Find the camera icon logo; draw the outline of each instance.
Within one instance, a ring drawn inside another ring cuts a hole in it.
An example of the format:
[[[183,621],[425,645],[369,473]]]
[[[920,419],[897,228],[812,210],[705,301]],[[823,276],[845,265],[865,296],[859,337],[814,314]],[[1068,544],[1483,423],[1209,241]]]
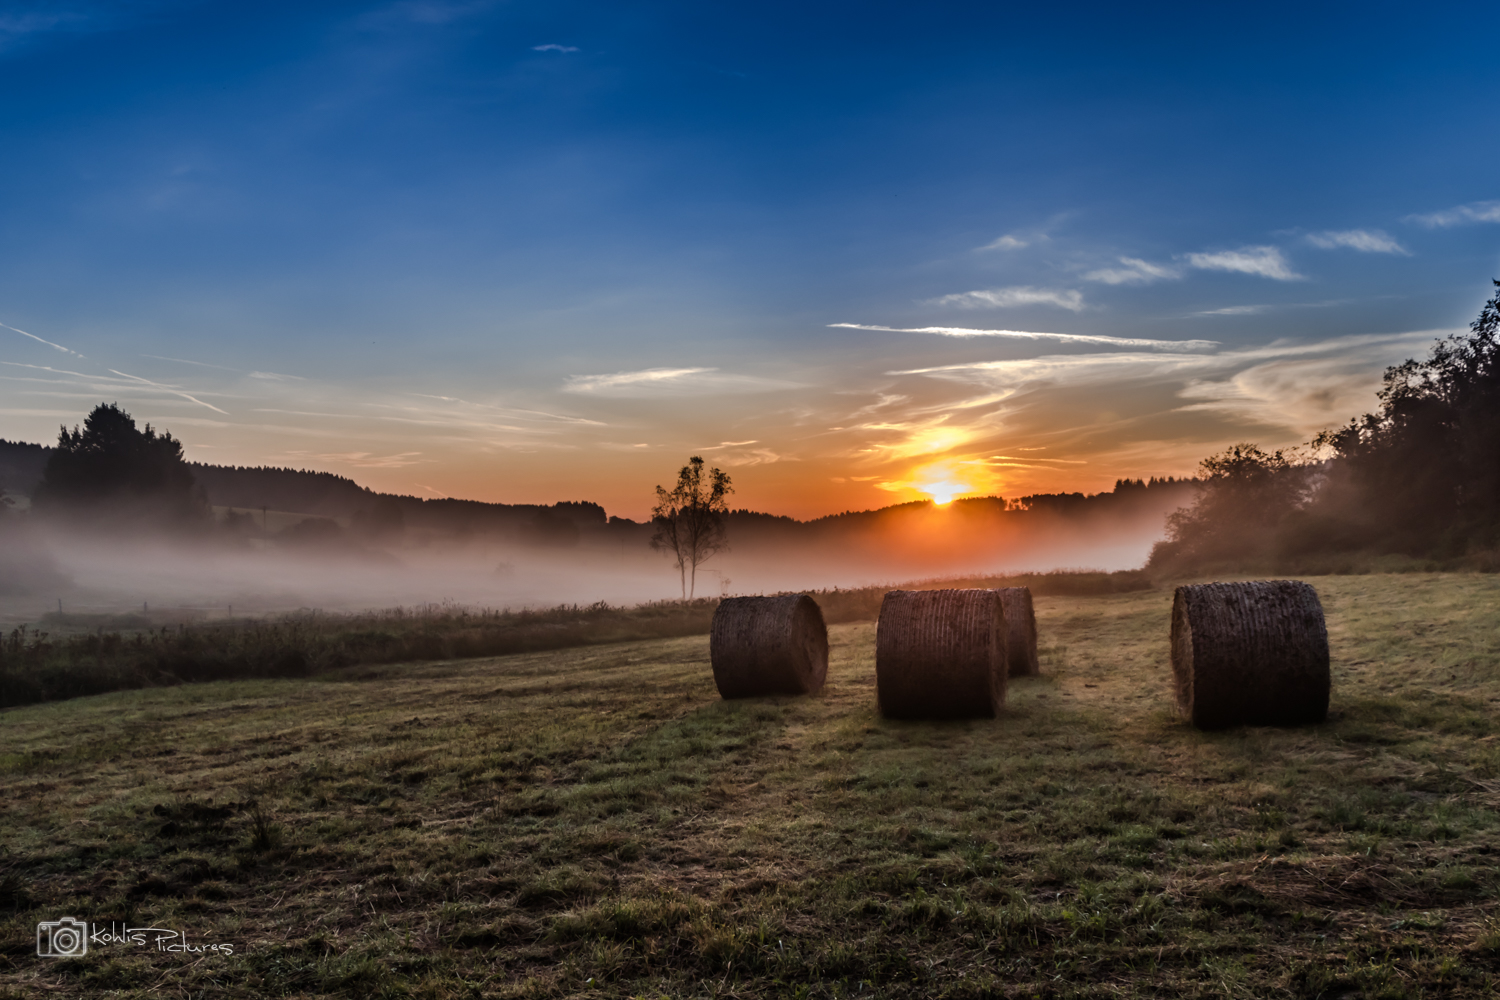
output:
[[[62,917],[57,920],[40,922],[37,926],[37,953],[39,957],[58,958],[80,957],[87,954],[89,923],[70,917]]]

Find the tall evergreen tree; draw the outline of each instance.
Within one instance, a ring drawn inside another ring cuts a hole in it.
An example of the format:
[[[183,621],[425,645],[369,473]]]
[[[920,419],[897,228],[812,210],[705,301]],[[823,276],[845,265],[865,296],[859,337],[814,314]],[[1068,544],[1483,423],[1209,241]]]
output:
[[[35,499],[39,511],[88,515],[108,521],[151,521],[170,524],[200,520],[207,514],[207,503],[183,457],[182,443],[166,432],[158,434],[149,424],[141,431],[133,418],[116,404],[100,404],[88,415],[82,428],[61,428],[58,444],[49,459]]]

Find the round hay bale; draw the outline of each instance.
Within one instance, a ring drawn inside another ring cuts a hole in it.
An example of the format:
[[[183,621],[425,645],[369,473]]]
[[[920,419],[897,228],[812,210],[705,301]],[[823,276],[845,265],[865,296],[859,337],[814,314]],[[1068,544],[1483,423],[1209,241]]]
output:
[[[962,590],[890,591],[884,596],[877,626],[876,649],[877,699],[882,715],[898,719],[939,719],[995,716],[1004,707],[1006,694],[1006,654],[1003,609],[1000,594],[991,588]]]
[[[721,696],[726,699],[773,695],[814,694],[824,686],[828,660],[827,630],[819,606],[810,596],[804,594],[772,597],[738,597],[722,599],[714,615],[711,628],[710,651],[714,679]]]
[[[1239,725],[1293,725],[1322,722],[1327,716],[1331,686],[1329,649],[1324,615],[1315,589],[1298,581],[1261,581],[1181,586],[1175,591],[1171,630],[1172,660],[1178,709],[1197,728],[1209,730]]]
[[[1006,629],[1006,657],[1008,665],[1008,677],[1039,675],[1039,664],[1037,650],[1037,630],[1032,598],[1029,587],[998,588],[1001,599]]]

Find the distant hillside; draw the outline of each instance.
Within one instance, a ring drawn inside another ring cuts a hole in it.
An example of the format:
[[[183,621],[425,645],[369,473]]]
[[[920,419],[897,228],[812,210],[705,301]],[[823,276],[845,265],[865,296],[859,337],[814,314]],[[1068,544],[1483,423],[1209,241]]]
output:
[[[195,478],[214,506],[255,510],[264,508],[321,517],[397,523],[405,527],[455,533],[497,531],[576,540],[578,528],[607,525],[608,518],[600,505],[588,502],[563,502],[552,505],[513,505],[454,499],[433,499],[377,493],[347,478],[326,472],[269,467],[237,467],[189,463]],[[43,475],[52,447],[0,440],[0,487],[13,494],[31,496]]]
[[[957,499],[945,508],[958,520],[971,526],[1007,521],[1035,523],[1060,519],[1080,520],[1173,508],[1191,503],[1196,485],[1196,479],[1154,478],[1117,480],[1112,492],[1093,494],[1076,493],[1036,494],[1010,499],[994,496]],[[744,539],[859,533],[909,520],[927,518],[935,512],[931,501],[921,500],[861,511],[847,511],[805,521],[742,509],[731,512],[729,522],[731,536]]]
[[[646,526],[625,518],[607,517],[604,507],[592,502],[561,502],[551,505],[515,505],[455,499],[431,499],[373,492],[350,479],[327,472],[269,467],[236,467],[191,463],[192,472],[213,506],[255,510],[266,509],[349,520],[370,530],[399,529],[453,536],[498,535],[542,545],[575,545],[582,535],[607,532],[645,542]],[[844,512],[806,521],[747,510],[732,511],[729,520],[730,535],[739,543],[831,541],[923,524],[940,509],[949,512],[945,520],[956,533],[953,544],[961,548],[974,533],[1052,524],[1143,519],[1150,523],[1163,512],[1192,501],[1195,480],[1119,480],[1111,493],[1039,494],[1010,499],[991,497],[961,499],[939,509],[926,500],[869,510]],[[0,489],[29,496],[41,479],[51,447],[0,440]],[[922,546],[935,545],[935,539],[924,530]]]

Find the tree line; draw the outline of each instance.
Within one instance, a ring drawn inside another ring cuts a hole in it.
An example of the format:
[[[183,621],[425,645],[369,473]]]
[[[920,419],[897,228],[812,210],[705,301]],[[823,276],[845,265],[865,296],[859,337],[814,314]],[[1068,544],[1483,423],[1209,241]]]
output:
[[[1201,572],[1218,569],[1292,569],[1338,555],[1404,556],[1452,563],[1491,564],[1500,545],[1500,283],[1466,333],[1437,341],[1426,360],[1409,359],[1384,371],[1378,409],[1323,432],[1299,450],[1269,452],[1247,442],[1202,461],[1198,499],[1169,518],[1167,539],[1155,547],[1148,568],[1166,572]]]

